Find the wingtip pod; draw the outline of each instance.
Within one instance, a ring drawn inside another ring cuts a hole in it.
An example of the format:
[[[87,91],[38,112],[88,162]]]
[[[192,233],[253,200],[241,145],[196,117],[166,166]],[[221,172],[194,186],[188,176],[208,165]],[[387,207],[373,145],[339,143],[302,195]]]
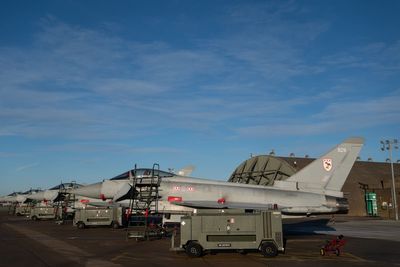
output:
[[[348,138],[344,141],[343,142],[343,143],[358,144],[362,144],[360,145],[364,144],[365,140],[363,137],[351,137],[349,138]]]

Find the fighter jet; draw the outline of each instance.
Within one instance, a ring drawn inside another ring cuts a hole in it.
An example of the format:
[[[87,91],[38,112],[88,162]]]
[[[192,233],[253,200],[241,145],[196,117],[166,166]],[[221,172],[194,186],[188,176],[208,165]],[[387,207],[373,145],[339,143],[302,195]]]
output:
[[[61,199],[61,195],[69,190],[73,189],[78,188],[83,185],[73,183],[62,183],[49,189],[38,192],[34,194],[31,194],[27,195],[27,198],[33,200],[42,201],[46,202],[51,201],[51,202],[59,200],[60,197]]]
[[[39,201],[37,205],[41,206],[45,206],[52,205],[58,202],[65,201],[70,191],[78,188],[84,186],[71,181],[70,183],[62,183],[49,189],[38,192],[34,194],[30,194],[25,197],[29,200]],[[74,208],[81,208],[85,207],[91,203],[96,204],[97,202],[97,206],[104,205],[102,206],[110,205],[103,202],[98,199],[94,199],[82,196],[75,195],[68,201],[75,201],[70,206],[67,211],[72,212]]]
[[[10,194],[5,196],[0,197],[0,203],[9,203],[14,202],[16,196],[19,195],[24,194],[21,192],[14,192]]]
[[[1,198],[0,201],[4,202],[15,203],[23,203],[28,200],[28,196],[32,196],[35,194],[42,191],[39,189],[31,189],[27,191],[22,193],[21,192],[13,193],[7,196]]]
[[[158,212],[176,214],[190,209],[209,208],[235,208],[265,210],[272,209],[279,210],[286,215],[302,215],[348,213],[348,204],[341,191],[343,185],[364,143],[364,138],[349,138],[284,181],[277,181],[271,186],[251,185],[196,178],[160,171],[161,180],[159,190]],[[133,188],[132,170],[112,179],[79,188],[71,191],[77,194],[93,198],[97,198],[105,200],[119,201],[127,197]],[[144,175],[145,168],[135,175]]]

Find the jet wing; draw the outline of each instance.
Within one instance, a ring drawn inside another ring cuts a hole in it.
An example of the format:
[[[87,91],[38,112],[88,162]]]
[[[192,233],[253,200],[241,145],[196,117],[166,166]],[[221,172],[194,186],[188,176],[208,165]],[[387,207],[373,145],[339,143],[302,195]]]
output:
[[[122,186],[122,187],[116,194],[113,198],[114,203],[115,202],[128,198],[131,194],[132,193],[131,190],[133,190],[131,185],[128,183],[127,183]]]
[[[250,203],[230,202],[220,203],[213,201],[182,201],[180,202],[171,202],[172,204],[194,208],[204,208],[219,209],[223,209],[227,208],[232,209],[250,209],[265,210],[270,209],[274,206],[271,204],[264,204]]]
[[[120,205],[119,203],[115,203],[111,202],[113,203],[105,202],[105,201],[103,202],[88,202],[87,205],[95,207],[119,207]]]

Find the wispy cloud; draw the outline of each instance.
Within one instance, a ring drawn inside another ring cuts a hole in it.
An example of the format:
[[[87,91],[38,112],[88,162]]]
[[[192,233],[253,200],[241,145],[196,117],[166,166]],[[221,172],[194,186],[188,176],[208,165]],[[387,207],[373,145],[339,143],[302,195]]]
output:
[[[327,105],[321,112],[302,117],[301,120],[288,118],[280,118],[283,120],[277,120],[275,124],[269,125],[256,125],[245,127],[240,127],[236,129],[238,135],[243,136],[299,136],[328,134],[346,132],[363,131],[387,124],[398,125],[400,122],[400,107],[398,104],[400,101],[400,94],[396,93],[391,95],[383,96],[368,100],[362,99],[350,101],[338,102],[334,102]]]
[[[33,168],[39,165],[39,163],[35,162],[36,163],[31,163],[26,165],[20,166],[16,168],[16,172],[21,172],[31,168]]]
[[[8,177],[10,185],[18,179],[22,188],[31,182],[22,171],[27,170],[39,179],[51,181],[60,175],[82,178],[111,177],[116,170],[131,165],[132,160],[148,162],[159,161],[172,166],[187,163],[188,158],[200,160],[205,176],[224,176],[231,171],[233,162],[238,162],[251,151],[287,147],[287,152],[314,153],[318,150],[318,143],[327,145],[327,135],[335,143],[337,137],[355,133],[379,140],[378,135],[394,135],[399,132],[400,37],[394,25],[398,20],[394,11],[387,20],[378,12],[372,20],[368,12],[359,17],[344,11],[341,4],[312,4],[290,1],[222,1],[201,3],[195,8],[184,8],[185,3],[174,4],[157,18],[142,15],[154,10],[139,4],[127,17],[108,16],[95,6],[91,20],[79,19],[66,8],[61,18],[47,16],[38,22],[40,14],[34,12],[24,19],[30,27],[22,28],[18,15],[8,17],[4,28],[15,34],[4,33],[0,49],[0,126],[1,156],[0,177]],[[44,172],[32,164],[16,167],[39,159],[49,160]],[[42,9],[51,14],[51,8],[45,5]],[[357,6],[350,3],[349,8]]]
[[[206,39],[194,39],[192,47],[176,47],[166,41],[142,42],[125,39],[106,29],[94,29],[72,26],[52,17],[43,19],[40,31],[36,33],[32,47],[19,48],[0,47],[0,95],[0,118],[2,125],[0,136],[53,137],[78,140],[123,139],[162,134],[167,128],[184,129],[196,132],[219,131],[229,136],[234,135],[247,135],[253,132],[282,134],[292,131],[308,133],[317,133],[337,129],[345,115],[339,116],[341,110],[346,110],[358,120],[368,113],[360,114],[348,109],[333,99],[356,91],[347,82],[336,78],[331,84],[317,85],[313,88],[296,84],[296,79],[311,80],[321,74],[328,75],[334,68],[375,68],[390,72],[398,72],[400,48],[399,43],[390,45],[380,42],[372,43],[365,46],[352,48],[339,54],[325,55],[319,60],[309,60],[305,55],[305,51],[315,39],[329,29],[330,23],[322,19],[306,20],[287,19],[291,13],[308,13],[296,2],[289,1],[282,3],[262,3],[255,5],[242,5],[229,8],[223,22],[231,28],[217,37]],[[360,105],[360,110],[366,110],[362,103],[354,103],[345,98],[345,105]],[[398,110],[375,113],[392,117]],[[313,116],[316,111],[321,116]]]
[[[157,153],[166,154],[172,154],[183,153],[186,151],[174,147],[170,147],[164,146],[165,147],[157,146],[137,147],[130,145],[122,143],[99,142],[95,142],[77,142],[65,144],[59,144],[46,147],[41,150],[43,152],[71,152],[94,153],[104,153],[127,154],[132,153],[149,154]]]
[[[261,38],[261,42],[249,35],[246,42],[237,37],[228,37],[210,42],[205,46],[200,44],[190,49],[179,49],[171,47],[165,43],[140,43],[129,41],[105,32],[71,26],[50,17],[44,20],[41,31],[36,34],[34,45],[23,52],[17,48],[0,48],[1,61],[0,66],[2,70],[0,77],[2,81],[0,119],[4,122],[0,135],[35,136],[53,136],[76,139],[121,138],[148,133],[175,125],[179,127],[194,130],[215,128],[215,124],[240,117],[258,116],[266,111],[261,108],[245,109],[246,103],[257,102],[258,95],[269,94],[260,87],[260,81],[279,81],[282,77],[306,71],[314,72],[313,67],[307,67],[294,49],[277,36]],[[220,85],[232,84],[226,89],[234,94],[221,94]],[[243,98],[242,92],[247,90],[251,96]],[[274,105],[271,99],[269,106]]]
[[[321,60],[320,65],[325,67],[345,69],[368,69],[380,74],[391,75],[397,75],[400,71],[400,41],[390,44],[386,44],[382,42],[369,43],[363,46],[354,47],[350,47],[347,51],[343,51],[339,53],[325,56]]]
[[[7,158],[14,157],[18,155],[17,153],[9,152],[4,152],[0,151],[0,158]]]

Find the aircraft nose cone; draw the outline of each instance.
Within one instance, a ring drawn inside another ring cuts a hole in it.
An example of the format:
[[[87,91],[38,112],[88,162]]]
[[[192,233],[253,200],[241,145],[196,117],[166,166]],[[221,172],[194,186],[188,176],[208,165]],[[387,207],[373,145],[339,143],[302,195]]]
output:
[[[74,189],[70,190],[70,193],[77,195],[93,198],[101,198],[101,194],[102,184],[101,182],[97,183],[84,186]]]

